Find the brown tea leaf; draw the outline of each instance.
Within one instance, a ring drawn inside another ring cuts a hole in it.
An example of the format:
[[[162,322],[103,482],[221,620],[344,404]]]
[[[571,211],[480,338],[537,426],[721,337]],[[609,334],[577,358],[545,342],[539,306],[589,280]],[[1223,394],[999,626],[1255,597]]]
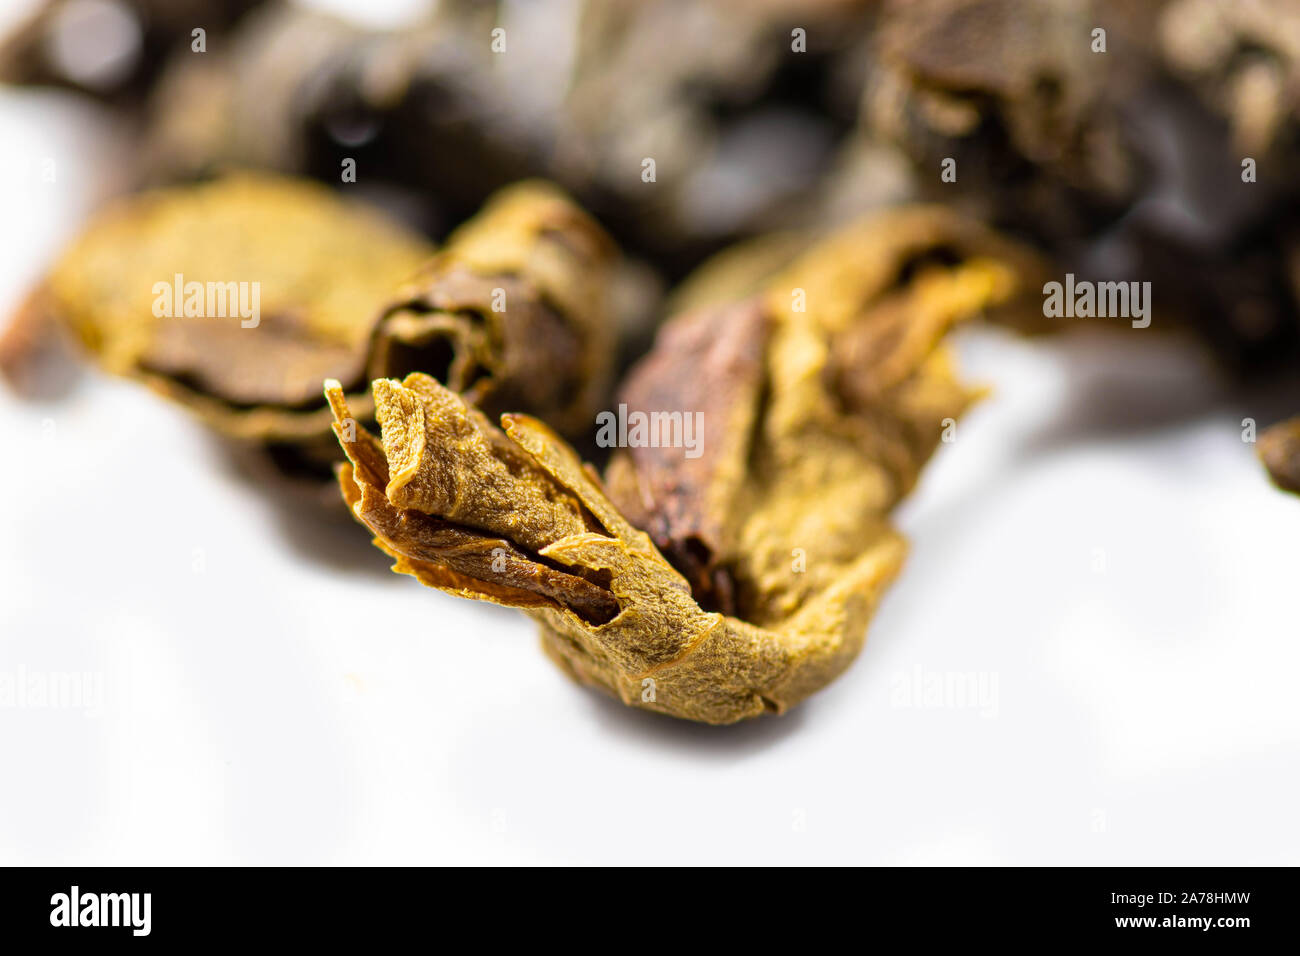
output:
[[[488,528],[462,524],[396,505],[384,494],[389,487],[408,488],[413,475],[392,477],[383,446],[364,430],[347,439],[343,423],[354,420],[338,382],[329,382],[325,392],[337,421],[336,430],[352,463],[340,467],[345,499],[358,518],[377,533],[376,544],[398,559],[404,569],[429,585],[517,606],[566,606],[588,619],[606,621],[618,610],[608,591],[584,579],[555,568],[529,549],[536,537],[515,541]],[[458,452],[434,460],[419,451],[411,463],[418,472],[422,463],[453,484],[474,465],[497,477],[507,495],[520,488],[504,462],[526,469],[530,466],[509,448],[493,449],[485,435],[481,416],[427,376],[412,374],[405,387],[387,381],[379,405],[383,419],[405,423],[406,418],[394,418],[393,410],[421,409],[420,396],[428,396],[445,416],[431,422],[434,438],[446,437],[447,426],[459,434]],[[512,531],[516,522],[500,521],[500,502],[482,511],[451,504],[444,510],[470,519],[488,515],[482,523]],[[549,514],[533,514],[533,521],[549,529],[577,516],[575,501],[572,512],[549,508]],[[395,425],[385,433],[392,445],[410,453],[412,437]],[[471,463],[463,472],[456,470],[462,453]]]
[[[452,594],[526,608],[542,623],[546,650],[573,676],[616,693],[627,703],[706,722],[727,723],[768,710],[782,710],[830,680],[853,658],[873,602],[900,565],[903,547],[896,534],[884,535],[867,547],[834,587],[777,630],[769,631],[698,607],[687,584],[644,535],[623,518],[570,448],[545,425],[525,415],[503,416],[504,435],[430,377],[412,374],[403,384],[385,383],[376,399],[385,431],[383,443],[363,432],[342,444],[352,462],[340,472],[344,494],[358,519],[376,535],[376,545],[397,559],[393,569]],[[415,499],[427,507],[454,500],[459,520],[453,522],[392,503],[412,481],[394,488],[393,460],[443,491]],[[327,388],[341,432],[349,416],[341,389],[333,382]],[[421,420],[427,435],[456,436],[450,444],[421,444],[411,436],[412,420]],[[503,495],[514,495],[515,519],[502,512]],[[482,559],[496,548],[495,565]]]
[[[738,534],[736,509],[749,507],[742,494],[764,379],[763,362],[771,324],[756,298],[736,305],[705,307],[673,320],[662,329],[651,352],[629,374],[619,394],[619,405],[647,415],[668,410],[688,410],[702,421],[700,458],[688,459],[679,447],[630,447],[613,455],[605,477],[611,496],[634,525],[648,532],[669,561],[687,578],[697,599],[705,606],[732,614],[735,609],[734,582],[719,565],[725,542],[734,542]]]
[[[571,435],[589,427],[596,403],[604,398],[612,370],[614,334],[611,296],[616,249],[600,227],[552,185],[532,181],[501,191],[476,217],[452,235],[443,251],[386,307],[374,334],[368,366],[370,378],[401,377],[412,371],[427,372],[489,414],[525,409]]]
[[[622,388],[619,415],[645,414],[653,436],[684,437],[686,416],[700,424],[692,455],[675,441],[624,441],[609,463],[606,492],[573,450],[541,423],[525,416],[503,415],[505,434],[427,375],[373,383],[383,438],[362,433],[343,445],[354,465],[341,475],[345,496],[382,549],[398,557],[395,570],[452,593],[524,607],[541,622],[544,648],[573,678],[605,689],[630,705],[709,723],[729,723],[770,710],[781,712],[834,679],[859,653],[875,603],[900,568],[906,546],[887,518],[941,438],[945,420],[959,415],[976,394],[957,381],[941,338],[951,326],[1015,292],[1014,270],[989,258],[904,269],[908,232],[860,227],[811,250],[759,299],[699,308],[669,323]],[[488,569],[408,539],[441,531],[445,521],[505,545],[504,556]],[[542,578],[543,567],[581,581],[613,603],[607,608],[573,581]],[[330,386],[340,429],[348,416],[338,386]],[[803,283],[803,302],[789,295],[792,278]],[[526,573],[506,564],[518,554]]]
[[[377,307],[432,252],[423,240],[368,209],[338,198],[322,186],[272,176],[244,174],[201,185],[152,192],[121,200],[98,216],[61,258],[45,281],[45,302],[107,371],[140,379],[199,413],[211,426],[232,437],[262,441],[303,441],[328,435],[329,413],[319,398],[319,381],[331,377],[357,385],[363,381],[366,351]]]
[[[326,395],[336,420],[335,431],[350,461],[340,474],[345,499],[357,517],[377,535],[376,544],[400,560],[397,570],[417,576],[422,582],[467,596],[527,607],[566,607],[586,620],[606,621],[617,612],[617,603],[608,590],[579,574],[568,573],[542,555],[553,541],[586,534],[597,525],[575,497],[552,484],[544,471],[461,398],[426,375],[413,373],[401,384],[384,379],[374,382],[377,413],[382,429],[382,443],[363,429],[352,431],[353,418],[338,382],[326,383]]]
[[[1042,222],[1042,227],[1076,235],[1130,196],[1139,184],[1140,163],[1122,139],[1118,103],[1131,84],[1127,74],[1142,70],[1147,58],[1112,50],[1102,70],[1090,44],[1090,32],[1101,24],[1111,29],[1111,42],[1122,46],[1118,21],[1133,18],[1089,0],[1042,3],[1037,0],[894,0],[883,5],[880,25],[873,35],[873,57],[863,101],[863,121],[875,135],[903,147],[937,183],[940,162],[955,161],[958,182],[966,185],[961,195],[1003,223],[1010,219]],[[955,185],[943,182],[940,187],[952,194]],[[1157,5],[1127,4],[1131,9]]]

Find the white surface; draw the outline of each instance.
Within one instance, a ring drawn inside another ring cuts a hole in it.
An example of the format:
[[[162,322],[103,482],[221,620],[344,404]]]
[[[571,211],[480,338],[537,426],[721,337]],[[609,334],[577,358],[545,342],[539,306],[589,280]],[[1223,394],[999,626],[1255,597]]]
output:
[[[359,527],[319,527],[239,478],[197,424],[135,386],[89,374],[66,400],[29,405],[0,390],[7,456],[0,478],[0,678],[89,672],[103,692],[93,708],[0,707],[0,864],[288,863],[1300,863],[1294,800],[1300,764],[1300,716],[1294,702],[1300,651],[1296,606],[1300,503],[1267,486],[1238,425],[1251,403],[1218,394],[1192,351],[1136,331],[1097,343],[1028,343],[986,333],[967,342],[967,368],[999,392],[961,425],[899,518],[913,542],[912,560],[875,620],[866,653],[844,678],[787,717],[717,730],[632,712],[567,682],[540,653],[531,624],[519,614],[445,597],[390,573]],[[1,178],[0,304],[9,307],[91,200],[96,153],[71,135],[72,121],[9,95],[0,98],[0,133],[19,170]],[[984,698],[908,701],[911,686],[969,674]],[[42,184],[35,156],[57,157],[58,185]]]

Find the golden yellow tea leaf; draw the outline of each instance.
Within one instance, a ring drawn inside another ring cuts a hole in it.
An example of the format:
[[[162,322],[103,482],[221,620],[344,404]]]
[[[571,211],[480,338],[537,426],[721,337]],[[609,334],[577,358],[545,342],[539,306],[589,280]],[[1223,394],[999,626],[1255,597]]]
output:
[[[533,417],[505,414],[501,431],[458,396],[423,374],[372,384],[382,436],[343,431],[351,416],[338,383],[326,387],[349,464],[340,475],[345,498],[401,572],[449,593],[526,608],[540,623],[544,648],[570,675],[641,708],[708,723],[727,723],[792,706],[836,678],[860,652],[876,602],[902,565],[905,547],[888,514],[917,479],[919,469],[975,394],[956,379],[942,338],[953,325],[1014,294],[1017,274],[1004,263],[982,257],[902,269],[925,244],[904,229],[856,227],[808,250],[759,298],[695,309],[665,325],[652,350],[627,377],[618,396],[617,446],[603,485],[562,439]],[[789,282],[799,281],[807,298],[790,298]]]
[[[366,351],[377,310],[392,290],[432,253],[425,241],[362,205],[344,200],[320,185],[265,175],[242,174],[205,184],[156,191],[120,200],[98,216],[64,254],[45,281],[46,306],[71,329],[107,371],[140,379],[199,412],[212,426],[233,437],[273,442],[328,435],[328,412],[318,398],[320,380],[332,377],[355,384],[363,383]]]

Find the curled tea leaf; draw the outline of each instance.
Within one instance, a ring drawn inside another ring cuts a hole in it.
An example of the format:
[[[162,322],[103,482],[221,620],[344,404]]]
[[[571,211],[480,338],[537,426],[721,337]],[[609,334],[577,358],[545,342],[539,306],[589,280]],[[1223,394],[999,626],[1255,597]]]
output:
[[[393,569],[449,593],[525,608],[541,622],[546,650],[575,678],[608,689],[630,704],[709,723],[725,723],[790,706],[837,675],[855,655],[872,605],[901,563],[903,545],[897,535],[887,533],[868,545],[835,586],[775,631],[700,608],[686,582],[643,533],[627,522],[570,448],[545,425],[525,415],[503,416],[504,434],[433,379],[415,373],[402,383],[377,383],[376,401],[384,431],[383,442],[364,431],[342,444],[351,462],[339,474],[343,492],[357,518],[376,535],[376,545],[397,559]],[[348,419],[346,402],[336,382],[326,388],[339,423]],[[659,688],[653,700],[644,700],[641,687],[648,678]],[[456,509],[455,521],[421,509]],[[481,557],[496,550],[496,566]],[[420,506],[402,509],[394,499]]]
[[[1013,294],[1016,274],[1003,263],[985,259],[900,272],[883,264],[905,262],[888,230],[868,230],[868,247],[849,241],[859,264],[830,268],[819,258],[845,239],[839,236],[789,267],[814,292],[807,312],[783,304],[777,290],[736,304],[703,306],[670,322],[621,389],[620,412],[700,417],[697,456],[671,442],[643,441],[619,449],[609,463],[605,489],[569,446],[534,418],[506,414],[502,431],[427,375],[373,383],[382,438],[360,433],[349,442],[340,430],[348,415],[339,387],[327,388],[350,463],[340,475],[344,496],[383,549],[398,559],[394,568],[442,591],[526,608],[541,623],[544,648],[571,675],[635,706],[707,723],[727,723],[792,706],[836,678],[860,652],[875,604],[901,566],[906,546],[887,518],[938,443],[943,419],[959,415],[976,394],[957,381],[941,338],[952,325]],[[446,521],[478,538],[471,551],[500,547],[497,565],[471,564],[418,536],[443,532]]]
[[[415,370],[430,374],[489,414],[522,409],[541,417],[564,433],[577,434],[589,426],[596,403],[604,398],[611,374],[614,342],[612,288],[616,249],[600,227],[553,186],[535,181],[504,189],[472,220],[452,235],[444,249],[385,309],[374,333],[368,366],[370,378],[400,377]]]
[[[326,395],[336,419],[335,429],[351,464],[342,466],[340,477],[345,498],[357,517],[377,534],[376,544],[398,559],[397,571],[413,574],[424,583],[468,596],[526,607],[564,607],[586,620],[607,621],[617,612],[617,601],[595,576],[569,572],[544,554],[551,543],[590,533],[598,524],[577,498],[555,484],[541,467],[497,430],[473,407],[426,375],[413,373],[401,384],[386,379],[374,382],[375,400],[383,437],[382,443],[363,429],[349,437],[343,423],[353,420],[342,389],[337,382],[326,382]]]

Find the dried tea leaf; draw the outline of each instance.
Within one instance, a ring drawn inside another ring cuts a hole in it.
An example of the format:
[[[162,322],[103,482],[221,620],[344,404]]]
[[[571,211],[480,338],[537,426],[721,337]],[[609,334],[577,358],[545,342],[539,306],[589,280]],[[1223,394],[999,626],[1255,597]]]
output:
[[[615,334],[612,295],[617,251],[602,229],[554,186],[533,181],[502,190],[475,218],[451,235],[447,245],[384,312],[374,334],[368,368],[370,378],[402,377],[412,371],[427,372],[492,416],[508,410],[528,410],[567,434],[579,434],[590,425],[597,402],[603,401],[611,378]]]
[[[312,479],[327,475],[340,456],[318,388],[326,378],[341,380],[361,421],[370,421],[373,409],[363,384],[370,379],[426,370],[492,412],[523,409],[545,415],[560,427],[579,433],[609,389],[615,333],[611,298],[618,252],[603,231],[557,189],[544,183],[524,183],[501,192],[435,256],[423,240],[313,184],[266,176],[239,175],[204,185],[155,192],[124,201],[98,218],[55,267],[37,297],[43,313],[61,320],[110,372],[138,378],[196,411],[220,432],[268,451],[280,470]],[[199,311],[210,311],[209,286],[214,282],[228,317],[184,314],[190,282],[200,283]],[[256,319],[242,318],[240,294],[256,290]],[[176,317],[154,315],[160,294],[176,303]],[[22,362],[15,336],[13,364]]]
[[[950,326],[1013,294],[1014,270],[989,258],[899,272],[907,241],[888,228],[853,234],[867,246],[838,236],[793,265],[781,281],[798,276],[812,292],[807,313],[794,306],[784,285],[740,304],[705,306],[670,322],[622,388],[620,405],[630,413],[700,416],[699,456],[686,456],[680,444],[641,442],[617,451],[606,474],[607,492],[569,446],[536,419],[503,415],[505,434],[427,375],[373,383],[382,437],[342,431],[349,414],[338,384],[327,387],[350,464],[340,475],[346,500],[402,572],[450,593],[524,607],[541,622],[544,648],[569,674],[638,707],[710,723],[727,723],[792,706],[839,675],[860,651],[875,603],[901,566],[906,546],[887,518],[940,440],[944,419],[959,415],[976,394],[957,381],[941,339]],[[447,521],[471,535],[474,556],[496,548],[496,565],[472,564],[438,546]],[[860,268],[828,266],[820,256],[855,252]]]
[[[570,448],[541,422],[523,415],[503,416],[504,434],[429,377],[418,375],[379,387],[376,399],[382,421],[403,424],[392,443],[405,469],[443,489],[444,498],[461,501],[458,522],[393,504],[389,424],[382,443],[364,431],[342,444],[351,461],[339,475],[345,496],[358,519],[376,534],[376,544],[396,559],[394,569],[449,593],[528,609],[542,624],[546,649],[572,676],[616,693],[627,703],[703,722],[728,723],[769,710],[782,710],[831,680],[853,659],[873,603],[900,565],[904,546],[892,532],[870,543],[834,587],[774,631],[700,609],[686,583],[643,533],[629,525]],[[411,455],[413,420],[422,420],[427,436],[453,434],[457,440],[437,447],[426,441]],[[342,390],[333,382],[326,389],[340,424],[350,418]],[[501,509],[511,503],[516,509],[513,521]],[[658,688],[647,699],[643,686]],[[504,472],[516,481],[499,483]]]
[[[1295,418],[1267,428],[1259,437],[1257,450],[1275,484],[1281,489],[1300,494],[1300,418]]]
[[[617,604],[607,590],[581,576],[568,573],[539,555],[548,543],[565,535],[586,533],[590,521],[576,499],[548,486],[544,473],[513,446],[476,410],[428,376],[413,372],[402,385],[384,379],[375,383],[376,404],[383,429],[382,444],[363,429],[354,432],[348,423],[355,421],[339,383],[327,382],[326,395],[336,419],[335,429],[351,462],[339,473],[345,499],[359,519],[377,534],[376,544],[398,559],[400,569],[427,584],[465,595],[520,606],[564,606],[592,621],[606,621],[616,614]],[[555,492],[549,497],[537,494],[538,487]]]
[[[1092,0],[895,0],[884,5],[881,24],[874,36],[875,55],[864,98],[864,122],[881,138],[898,143],[923,164],[927,182],[947,158],[956,161],[957,182],[976,188],[964,191],[1001,215],[1032,222],[1041,219],[1046,228],[1076,234],[1105,219],[1136,189],[1140,165],[1122,139],[1117,105],[1129,83],[1128,71],[1141,68],[1143,58],[1112,51],[1101,69],[1089,39],[1102,14]],[[1103,21],[1112,28],[1111,44],[1122,42],[1113,13]]]
[[[43,294],[46,305],[109,372],[140,379],[193,409],[224,435],[264,442],[298,442],[327,437],[330,417],[319,396],[319,381],[333,377],[356,385],[363,382],[367,347],[379,304],[432,253],[426,242],[367,208],[341,199],[319,185],[264,175],[243,174],[196,186],[156,191],[121,200],[98,216],[61,258],[45,281]]]
[[[857,322],[863,311],[892,293],[906,289],[917,276],[973,265],[991,266],[1004,279],[997,294],[984,303],[991,310],[1015,298],[1012,293],[1034,292],[1045,267],[1042,258],[1023,246],[1002,237],[977,222],[937,205],[908,205],[867,215],[819,240],[787,268],[769,280],[765,287],[769,306],[778,313],[789,314],[795,310],[794,289],[804,290],[804,310],[826,329],[838,330]],[[1034,303],[1041,314],[1041,302]]]
[[[1174,0],[1156,3],[1088,0],[892,0],[882,5],[862,98],[861,124],[871,136],[895,145],[911,158],[919,187],[934,198],[975,210],[982,219],[1027,237],[1063,260],[1056,280],[1069,271],[1091,281],[1149,282],[1159,292],[1156,326],[1189,325],[1202,335],[1223,363],[1241,372],[1293,358],[1300,340],[1300,279],[1294,211],[1298,190],[1294,178],[1266,173],[1296,167],[1299,46],[1293,0]]]

